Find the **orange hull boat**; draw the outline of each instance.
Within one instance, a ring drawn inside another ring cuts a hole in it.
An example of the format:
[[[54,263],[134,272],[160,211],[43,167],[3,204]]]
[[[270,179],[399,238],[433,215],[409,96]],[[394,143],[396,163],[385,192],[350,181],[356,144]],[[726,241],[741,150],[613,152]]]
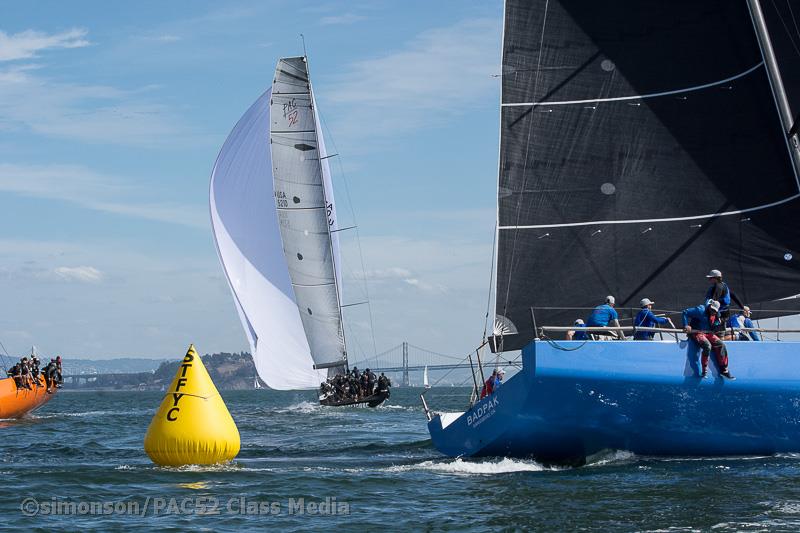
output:
[[[45,404],[55,395],[56,388],[52,394],[47,392],[43,376],[38,376],[39,386],[33,386],[31,391],[24,388],[18,389],[16,384],[13,378],[8,378],[0,379],[0,419],[19,418]]]

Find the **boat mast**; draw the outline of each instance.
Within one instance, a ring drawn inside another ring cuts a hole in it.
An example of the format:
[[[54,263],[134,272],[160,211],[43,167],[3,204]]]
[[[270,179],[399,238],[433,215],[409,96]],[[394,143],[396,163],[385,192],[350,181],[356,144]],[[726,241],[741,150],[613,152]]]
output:
[[[345,372],[349,372],[346,340],[343,313],[338,280],[336,273],[336,260],[334,250],[333,239],[331,233],[330,220],[328,220],[327,231],[329,247],[334,274],[333,278],[341,327],[342,340],[344,347],[344,359],[341,365],[333,365],[331,362],[326,365],[315,365],[316,369],[344,366]],[[322,194],[325,205],[326,217],[329,203],[326,189],[324,185],[325,181],[323,169],[322,156],[319,150],[320,142],[322,135],[322,131],[316,131],[317,141],[317,160],[319,165],[320,175],[322,182]],[[315,131],[316,130],[317,118],[316,103],[314,98],[311,80],[309,64],[305,49],[305,43],[304,36],[301,35],[303,42],[304,52],[303,59],[306,65],[309,87],[309,93],[312,107],[311,111],[314,118]]]
[[[788,135],[792,128],[794,120],[774,51],[759,0],[747,0],[756,35],[758,39],[762,55],[767,72],[774,99],[780,115],[785,137],[792,157],[796,178],[800,173],[800,149],[796,135],[790,139]],[[798,183],[800,187],[800,177]]]

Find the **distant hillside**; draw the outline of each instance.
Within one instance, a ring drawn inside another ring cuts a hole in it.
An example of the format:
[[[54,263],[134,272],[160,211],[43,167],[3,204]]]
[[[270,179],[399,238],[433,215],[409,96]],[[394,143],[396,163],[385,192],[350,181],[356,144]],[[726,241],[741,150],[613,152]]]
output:
[[[222,353],[202,356],[203,362],[218,389],[249,389],[255,387],[255,379],[257,372],[251,356],[248,352],[236,353]],[[154,373],[155,382],[162,384],[169,385],[177,372],[181,361],[163,362]],[[263,382],[259,382],[263,387]]]
[[[128,358],[110,359],[106,360],[74,359],[67,356],[63,356],[63,365],[65,374],[125,373],[154,372],[165,359]]]
[[[115,372],[103,372],[83,373],[88,377],[74,380],[67,380],[65,387],[69,389],[136,390],[161,390],[167,387],[174,378],[179,366],[180,360],[162,362],[155,368],[148,371],[119,373]],[[220,353],[202,356],[203,362],[218,389],[229,390],[255,388],[256,370],[252,358],[248,352],[241,353]],[[65,375],[72,376],[77,375],[70,372],[65,364]],[[90,377],[86,374],[97,374]],[[263,387],[263,382],[259,382]]]

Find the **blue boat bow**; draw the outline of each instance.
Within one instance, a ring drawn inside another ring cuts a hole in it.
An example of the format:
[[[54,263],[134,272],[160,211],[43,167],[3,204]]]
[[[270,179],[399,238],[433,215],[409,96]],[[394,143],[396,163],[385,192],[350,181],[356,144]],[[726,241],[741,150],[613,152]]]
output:
[[[681,455],[704,456],[755,454],[800,451],[800,380],[792,376],[800,376],[800,342],[728,342],[734,381],[722,379],[712,362],[710,375],[705,379],[698,378],[698,350],[694,343],[669,341],[635,342],[606,341],[588,342],[535,340],[522,350],[523,368],[493,394],[477,402],[465,413],[434,413],[428,425],[434,446],[448,456],[487,456],[532,457],[542,461],[580,463],[586,457],[605,449],[619,449],[645,455]]]

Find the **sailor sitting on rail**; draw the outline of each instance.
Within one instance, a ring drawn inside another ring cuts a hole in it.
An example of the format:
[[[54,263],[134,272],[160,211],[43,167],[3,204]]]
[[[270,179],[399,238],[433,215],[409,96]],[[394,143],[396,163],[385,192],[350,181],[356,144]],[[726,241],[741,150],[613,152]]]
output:
[[[50,393],[57,387],[58,379],[58,367],[55,359],[51,359],[48,364],[42,371],[44,378],[47,392]]]
[[[706,303],[683,311],[683,324],[685,333],[698,344],[702,351],[701,363],[702,367],[701,378],[706,378],[710,352],[713,348],[720,375],[731,380],[735,379],[728,370],[728,359],[727,350],[722,340],[715,333],[725,329],[719,317],[720,303],[715,300],[708,300]]]
[[[380,376],[378,377],[377,382],[378,388],[378,392],[383,393],[388,392],[391,385],[390,379],[382,372]]]
[[[635,317],[634,322],[634,327],[641,327],[652,328],[658,325],[669,325],[674,329],[676,329],[669,318],[656,316],[652,311],[653,301],[647,298],[643,298],[640,302],[642,308]],[[640,331],[636,330],[634,334],[634,340],[653,340],[655,332],[651,331]]]
[[[589,337],[585,330],[585,324],[583,320],[579,318],[575,320],[574,325],[574,330],[567,331],[566,336],[567,340],[575,340],[584,341],[589,340]]]
[[[605,303],[595,308],[587,319],[586,324],[587,327],[602,327],[610,325],[619,328],[619,324],[617,311],[614,308],[615,298],[610,295],[605,298]],[[602,334],[611,336],[613,338],[624,339],[624,336],[620,330],[603,332]]]
[[[31,374],[33,382],[36,386],[39,386],[39,381],[38,379],[40,371],[40,361],[36,355],[32,354],[30,362]]]
[[[28,384],[23,381],[22,372],[20,364],[21,363],[17,363],[7,370],[7,376],[13,378],[18,389],[23,388],[31,388]]]
[[[22,378],[23,383],[25,383],[25,388],[32,389],[33,381],[31,368],[30,363],[27,357],[23,357],[20,363],[20,367]]]
[[[736,331],[737,329],[748,328],[756,328],[750,317],[751,315],[751,309],[747,306],[743,306],[743,310],[736,314],[732,315],[727,324],[728,327],[734,330],[732,334],[732,340],[739,340],[746,341],[750,340],[755,341],[762,341],[759,332],[755,331],[743,332],[745,331]]]

